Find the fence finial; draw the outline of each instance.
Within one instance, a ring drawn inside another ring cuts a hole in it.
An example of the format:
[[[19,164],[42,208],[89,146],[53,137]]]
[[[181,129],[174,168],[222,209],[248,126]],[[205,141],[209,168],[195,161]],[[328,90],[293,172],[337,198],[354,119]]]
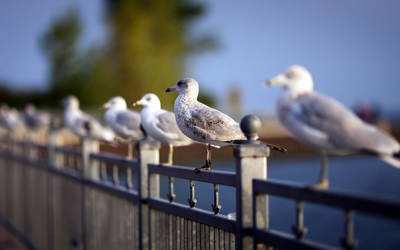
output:
[[[250,114],[252,115],[247,115],[244,117],[242,119],[240,123],[240,127],[242,131],[245,135],[248,141],[248,143],[257,143],[258,135],[258,131],[260,130],[261,126],[261,121],[257,116]]]

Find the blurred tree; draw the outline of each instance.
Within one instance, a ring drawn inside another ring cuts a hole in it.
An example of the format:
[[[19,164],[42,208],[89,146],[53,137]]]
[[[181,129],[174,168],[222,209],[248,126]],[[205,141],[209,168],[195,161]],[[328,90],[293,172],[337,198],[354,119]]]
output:
[[[59,105],[61,99],[67,95],[72,94],[77,96],[83,106],[94,106],[104,102],[110,97],[111,81],[109,70],[110,66],[107,60],[104,48],[94,46],[90,48],[78,50],[78,47],[82,29],[81,20],[76,10],[69,10],[66,14],[55,20],[44,34],[40,42],[42,50],[49,60],[50,70],[49,103],[53,105]]]
[[[48,59],[50,68],[50,83],[49,90],[53,99],[49,102],[58,102],[67,93],[75,94],[81,92],[81,87],[79,79],[78,68],[76,64],[77,58],[77,47],[82,28],[80,18],[75,10],[69,10],[66,14],[60,17],[53,22],[47,31],[43,35],[40,41],[40,46],[45,55]]]
[[[159,0],[106,0],[106,14],[110,37],[103,46],[92,46],[88,48],[80,48],[79,44],[82,31],[82,24],[77,10],[70,10],[55,20],[45,32],[40,40],[40,47],[47,58],[50,66],[48,93],[38,93],[34,98],[37,102],[54,106],[59,106],[61,98],[72,93],[77,96],[83,106],[95,106],[105,102],[110,96],[121,95],[130,103],[142,97],[144,93],[152,92],[158,95],[163,103],[163,107],[171,108],[176,95],[163,93],[166,88],[176,83],[177,80],[184,77],[186,58],[195,53],[200,53],[216,47],[216,42],[213,37],[205,34],[195,35],[190,32],[190,28],[193,21],[204,13],[203,5],[187,0],[173,0],[169,1]],[[214,97],[202,91],[199,99],[210,105],[215,105]],[[10,96],[6,92],[3,96]]]
[[[204,35],[193,35],[189,32],[192,21],[201,16],[205,10],[202,4],[190,1],[178,0],[167,1],[163,0],[154,0],[150,1],[144,0],[106,0],[107,19],[111,30],[109,44],[110,48],[109,57],[112,64],[112,69],[115,91],[130,101],[138,100],[144,93],[153,92],[159,96],[164,107],[171,108],[176,95],[170,94],[165,94],[164,90],[175,83],[179,79],[184,77],[186,58],[193,53],[203,52],[216,46],[215,40],[212,36]]]

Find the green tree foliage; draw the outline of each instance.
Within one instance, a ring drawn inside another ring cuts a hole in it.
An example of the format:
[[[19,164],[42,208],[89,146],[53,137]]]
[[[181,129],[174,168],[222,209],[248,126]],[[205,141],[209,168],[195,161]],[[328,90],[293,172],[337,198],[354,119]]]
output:
[[[152,92],[159,96],[164,107],[171,108],[176,95],[163,93],[166,88],[176,83],[176,81],[184,76],[186,59],[193,53],[202,51],[215,47],[215,41],[211,36],[201,35],[194,36],[190,32],[190,24],[204,13],[203,5],[191,1],[175,0],[154,0],[150,1],[142,0],[106,0],[107,12],[106,14],[111,33],[109,44],[109,57],[112,64],[112,70],[115,90],[128,100],[137,100],[145,93]],[[209,95],[207,99],[213,99]]]

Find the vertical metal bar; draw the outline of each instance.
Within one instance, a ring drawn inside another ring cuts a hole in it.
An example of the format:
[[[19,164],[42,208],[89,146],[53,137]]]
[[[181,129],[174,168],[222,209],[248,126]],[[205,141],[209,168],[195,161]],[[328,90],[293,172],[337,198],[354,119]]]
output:
[[[224,231],[221,229],[219,229],[219,237],[220,245],[220,249],[224,249]]]
[[[209,249],[210,247],[209,235],[210,233],[210,226],[206,225],[205,230],[205,236],[204,236],[206,244],[205,249]]]
[[[195,198],[195,182],[193,180],[189,180],[190,188],[190,198],[189,196],[188,202],[190,207],[193,208],[196,206],[197,200]]]
[[[293,225],[292,227],[292,231],[298,240],[299,239],[303,239],[307,232],[307,230],[304,226],[304,205],[303,201],[297,200],[296,203],[296,225]]]
[[[107,163],[103,162],[100,161],[100,165],[101,177],[103,181],[107,181]]]
[[[354,235],[354,214],[353,210],[349,209],[348,208],[345,212],[345,231],[346,235],[341,239],[341,245],[346,249],[355,249],[358,244],[357,240],[355,240]]]
[[[210,230],[209,237],[210,245],[210,249],[214,250],[215,240],[214,236],[214,232],[215,228],[213,227],[211,227]]]
[[[205,231],[205,225],[203,224],[201,224],[201,230],[200,234],[201,240],[201,249],[205,249],[206,248],[206,244]]]
[[[229,242],[229,232],[224,232],[224,248],[226,249],[230,249]]]
[[[192,249],[195,250],[197,249],[197,225],[195,224],[198,224],[194,221],[191,221],[192,227]]]
[[[131,190],[133,189],[132,174],[132,170],[131,168],[127,168],[126,171],[126,179],[127,187],[130,191]]]
[[[163,242],[164,244],[163,249],[168,249],[168,235],[167,218],[167,214],[163,212]]]
[[[168,237],[169,239],[169,249],[174,249],[173,246],[173,237],[174,233],[173,228],[172,216],[174,215],[168,214],[168,223],[169,233]]]
[[[168,198],[170,202],[174,202],[176,198],[176,194],[174,192],[174,177],[171,177],[170,175],[169,180],[169,191]]]
[[[157,211],[157,215],[156,219],[157,223],[157,233],[155,237],[156,237],[157,241],[157,245],[156,249],[161,249],[161,242],[160,244],[161,238],[161,219],[160,215],[161,215],[160,211]]]
[[[236,235],[234,233],[230,233],[230,243],[231,249],[236,249]]]
[[[220,241],[219,237],[218,228],[215,228],[214,233],[214,237],[215,241],[214,245],[215,249],[219,249],[219,239]]]
[[[195,222],[194,227],[195,232],[195,236],[194,240],[195,239],[194,243],[197,250],[198,250],[202,249],[200,247],[200,231],[199,233],[200,224],[199,222]]]
[[[114,164],[112,166],[112,173],[113,181],[114,185],[118,186],[119,184],[119,175],[118,166]]]
[[[149,236],[150,242],[150,248],[152,249],[156,249],[156,245],[155,228],[156,228],[155,221],[155,213],[156,213],[154,209],[149,209],[150,221],[149,225],[150,229],[150,238]]]
[[[213,203],[212,208],[214,212],[214,214],[219,214],[220,212],[222,207],[220,203],[219,205],[219,184],[214,184],[214,205]]]
[[[187,221],[188,220],[184,219],[184,249],[190,249],[188,248],[187,237],[188,237],[187,230]]]
[[[192,233],[193,230],[192,225],[192,221],[190,220],[188,220],[188,245],[189,249],[192,249],[193,248],[193,244],[192,240],[193,242]]]
[[[180,241],[181,249],[187,249],[185,248],[184,237],[184,220],[182,216],[180,219],[180,236],[181,234]]]

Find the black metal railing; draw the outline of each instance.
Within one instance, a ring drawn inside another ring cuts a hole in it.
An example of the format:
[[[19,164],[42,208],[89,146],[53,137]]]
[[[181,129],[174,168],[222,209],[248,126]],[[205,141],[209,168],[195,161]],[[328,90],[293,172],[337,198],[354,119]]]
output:
[[[253,231],[255,244],[259,243],[263,243],[269,246],[280,248],[319,249],[332,249],[336,247],[311,240],[305,239],[307,230],[304,224],[304,202],[306,202],[328,206],[343,210],[345,234],[340,240],[340,245],[345,249],[354,249],[357,245],[357,241],[354,237],[354,212],[357,211],[398,220],[400,219],[400,201],[379,199],[360,195],[314,189],[294,183],[285,182],[274,180],[259,180],[255,179],[253,182]],[[295,208],[296,220],[295,224],[292,228],[292,234],[285,233],[270,229],[267,221],[264,228],[258,226],[258,221],[256,208],[258,200],[265,195],[267,195],[294,200],[296,204]]]

